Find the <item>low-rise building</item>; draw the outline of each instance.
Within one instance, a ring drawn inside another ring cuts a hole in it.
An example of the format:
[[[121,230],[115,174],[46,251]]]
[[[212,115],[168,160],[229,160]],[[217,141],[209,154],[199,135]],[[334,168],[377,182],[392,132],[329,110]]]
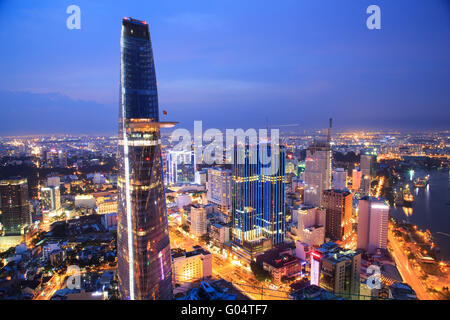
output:
[[[188,252],[180,250],[173,251],[172,254],[173,280],[174,284],[182,284],[188,282],[192,282],[203,279],[210,278],[212,275],[212,257],[211,253],[200,246],[194,246],[192,251]]]

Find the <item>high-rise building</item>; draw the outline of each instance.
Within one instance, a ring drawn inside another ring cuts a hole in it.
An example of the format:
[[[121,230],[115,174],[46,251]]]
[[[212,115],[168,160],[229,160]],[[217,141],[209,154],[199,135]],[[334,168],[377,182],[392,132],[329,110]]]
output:
[[[294,213],[297,217],[297,231],[298,237],[300,241],[307,244],[311,246],[320,246],[324,241],[325,237],[326,215],[326,210],[322,208],[314,207],[305,207],[294,210]]]
[[[170,299],[172,295],[172,276],[170,247],[162,168],[160,127],[171,126],[175,124],[159,122],[157,87],[153,54],[148,25],[145,21],[141,21],[125,17],[122,22],[121,39],[121,65],[118,157],[119,161],[118,188],[118,267],[119,289],[122,299],[138,300],[157,299]]]
[[[311,284],[320,286],[324,289],[332,292],[347,299],[359,300],[360,288],[361,253],[353,250],[344,249],[340,247],[335,243],[331,242],[327,242],[310,254],[311,260]]]
[[[317,207],[322,205],[323,191],[332,188],[332,151],[330,141],[331,143],[331,118],[330,120],[330,127],[328,133],[328,137],[327,141],[322,141],[316,140],[307,150],[305,164],[305,178],[304,201],[305,204]]]
[[[170,150],[166,156],[166,165],[167,171],[166,180],[168,184],[192,184],[195,182],[196,164],[195,155],[194,151],[180,151]]]
[[[59,186],[52,186],[50,187],[43,187],[41,188],[40,197],[42,209],[43,212],[47,212],[52,211],[59,210],[61,206],[60,193],[60,191]]]
[[[232,197],[232,181],[231,170],[225,169],[218,167],[208,168],[207,173],[207,198],[209,203],[212,203],[218,206],[219,210],[229,215],[231,213]]]
[[[377,198],[366,196],[359,200],[358,215],[358,223],[357,246],[358,249],[363,249],[370,253],[375,253],[377,248],[386,249],[387,247],[388,224],[389,220],[389,205],[383,200]]]
[[[375,177],[376,171],[376,155],[369,153],[361,154],[360,159],[361,179],[360,194],[366,196],[370,196],[371,186],[372,179]]]
[[[366,176],[375,177],[376,173],[377,156],[371,153],[365,153],[360,155],[360,168],[363,176]]]
[[[352,190],[355,192],[359,192],[361,185],[362,176],[362,172],[358,169],[360,168],[354,168],[352,172]]]
[[[207,214],[206,209],[204,206],[200,205],[192,205],[191,208],[191,222],[190,233],[196,237],[200,237],[205,235],[207,232]]]
[[[339,240],[341,241],[347,239],[351,235],[352,229],[351,216],[352,218],[352,206],[353,200],[352,195],[350,192],[342,190],[325,190],[324,193],[323,205],[326,211],[326,236],[335,241]]]
[[[28,189],[28,183],[26,178],[21,178],[15,177],[4,180],[0,180],[0,221],[2,225],[3,233],[6,235],[20,235],[25,227],[31,225],[32,221],[30,209]]]
[[[333,172],[333,182],[332,180],[333,189],[340,190],[345,190],[347,187],[346,181],[347,179],[347,171],[342,168],[336,168]]]
[[[285,230],[285,150],[283,146],[272,149],[270,144],[262,143],[255,146],[235,147],[232,177],[232,239],[234,252],[248,262],[254,254],[269,246],[284,242]],[[269,161],[262,160],[260,150],[266,150],[266,154]]]

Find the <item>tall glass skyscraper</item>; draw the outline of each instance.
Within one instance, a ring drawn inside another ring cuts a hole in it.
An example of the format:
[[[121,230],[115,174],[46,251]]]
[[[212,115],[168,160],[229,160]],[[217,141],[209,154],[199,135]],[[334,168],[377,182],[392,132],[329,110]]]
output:
[[[259,144],[254,147],[235,147],[234,152],[234,160],[232,176],[232,211],[233,233],[233,251],[246,261],[250,261],[255,254],[284,241],[285,231],[285,210],[284,206],[285,192],[285,148],[281,145],[278,150],[273,150],[269,144]],[[261,157],[260,148],[267,150],[267,158],[271,160],[266,164]]]
[[[32,224],[32,219],[30,209],[28,189],[28,182],[26,178],[14,177],[5,180],[0,180],[0,222],[1,226],[0,230],[0,234],[9,235],[19,235],[23,233],[23,229]]]
[[[154,62],[148,26],[146,22],[124,17],[122,22],[121,43],[121,67],[119,125],[119,145],[118,150],[119,164],[118,187],[119,192],[118,215],[118,266],[119,288],[122,299],[140,300],[151,299],[170,299],[172,295],[172,277],[170,248],[162,169],[160,128],[163,124],[159,122],[157,88]]]

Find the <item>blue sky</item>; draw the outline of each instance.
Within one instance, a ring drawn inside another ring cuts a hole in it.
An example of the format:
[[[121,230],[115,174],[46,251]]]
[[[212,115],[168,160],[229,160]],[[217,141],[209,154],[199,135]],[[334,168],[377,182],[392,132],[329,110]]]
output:
[[[117,126],[120,60],[120,36],[121,18],[129,16],[148,21],[150,27],[157,73],[160,109],[169,112],[163,119],[180,121],[180,127],[191,127],[194,120],[203,120],[203,127],[230,128],[265,127],[267,117],[271,126],[294,124],[306,129],[326,127],[328,117],[334,117],[336,128],[450,129],[450,0],[385,1],[371,0],[327,0],[231,1],[227,0],[155,1],[10,1],[0,0],[0,40],[2,44],[0,64],[0,135],[52,133],[115,133]],[[381,7],[381,30],[367,30],[366,25],[366,7],[375,3]],[[67,30],[66,25],[66,7],[76,3],[81,9],[81,30]]]

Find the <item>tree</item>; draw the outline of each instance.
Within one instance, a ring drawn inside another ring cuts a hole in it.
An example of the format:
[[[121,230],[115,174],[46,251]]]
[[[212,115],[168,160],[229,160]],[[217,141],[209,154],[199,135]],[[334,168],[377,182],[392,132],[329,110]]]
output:
[[[252,271],[256,279],[259,281],[271,280],[272,278],[270,273],[262,268],[262,266],[252,261],[250,265]]]

